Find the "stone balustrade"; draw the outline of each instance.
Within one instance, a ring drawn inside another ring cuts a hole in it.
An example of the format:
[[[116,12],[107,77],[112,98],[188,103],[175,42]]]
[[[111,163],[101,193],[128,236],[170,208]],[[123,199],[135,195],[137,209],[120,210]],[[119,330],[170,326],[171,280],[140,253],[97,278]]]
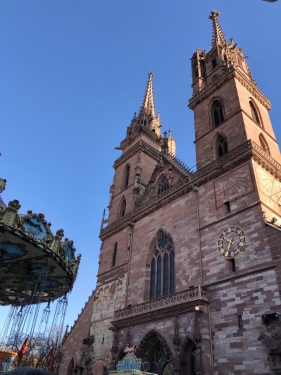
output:
[[[128,306],[127,308],[116,311],[114,316],[115,320],[122,319],[137,315],[139,314],[150,313],[154,311],[158,311],[165,308],[165,309],[170,306],[176,306],[188,302],[194,302],[199,300],[203,300],[208,301],[206,291],[200,286],[196,287],[190,288],[184,291],[162,297],[139,304],[132,306]]]

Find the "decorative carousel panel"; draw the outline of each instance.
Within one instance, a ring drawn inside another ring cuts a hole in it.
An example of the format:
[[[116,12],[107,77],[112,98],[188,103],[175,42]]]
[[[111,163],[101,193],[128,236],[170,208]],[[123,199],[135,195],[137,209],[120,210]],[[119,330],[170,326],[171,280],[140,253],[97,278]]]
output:
[[[53,236],[50,230],[50,227],[51,223],[46,223],[48,222],[44,219],[44,215],[42,213],[38,214],[33,214],[30,210],[27,215],[21,216],[22,230],[30,236],[37,240],[39,240],[43,242],[45,241],[52,240]]]
[[[55,246],[57,251],[53,251],[45,244],[34,239],[36,234],[37,239],[46,238],[48,232],[43,224],[35,218],[31,218],[38,227],[38,232],[32,231],[32,238],[29,236],[31,232],[29,224],[25,227],[25,231],[30,231],[27,237],[19,231],[10,229],[0,224],[0,305],[22,305],[50,301],[59,298],[72,289],[78,266],[77,260],[74,257],[74,250],[72,241],[65,242],[63,246],[59,243]]]

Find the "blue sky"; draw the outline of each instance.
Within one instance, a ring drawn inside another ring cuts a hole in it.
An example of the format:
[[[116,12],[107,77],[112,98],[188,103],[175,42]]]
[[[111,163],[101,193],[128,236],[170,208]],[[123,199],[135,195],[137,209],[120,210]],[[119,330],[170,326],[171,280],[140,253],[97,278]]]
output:
[[[279,66],[281,59],[280,39],[281,31],[280,20],[281,2],[269,3],[259,0],[96,0],[0,0],[0,81],[1,177],[7,179],[7,189],[1,196],[6,202],[17,198],[22,205],[21,212],[25,213],[27,209],[44,213],[47,220],[52,222],[53,232],[62,227],[67,237],[74,240],[78,253],[82,253],[80,272],[70,298],[66,322],[72,325],[91,292],[95,288],[100,241],[98,237],[103,209],[109,204],[109,190],[113,175],[112,164],[121,152],[114,149],[125,136],[125,132],[135,111],[139,110],[143,97],[149,71],[153,71],[156,110],[161,112],[162,131],[172,128],[177,144],[177,156],[191,167],[195,165],[193,112],[186,107],[191,94],[191,79],[190,58],[197,47],[208,50],[211,45],[211,22],[208,17],[212,9],[221,11],[220,21],[227,38],[232,37],[249,57],[248,63],[260,90],[271,100],[273,107],[270,113],[277,138],[281,139],[280,117],[281,75]],[[0,307],[0,322],[7,315],[7,309]]]

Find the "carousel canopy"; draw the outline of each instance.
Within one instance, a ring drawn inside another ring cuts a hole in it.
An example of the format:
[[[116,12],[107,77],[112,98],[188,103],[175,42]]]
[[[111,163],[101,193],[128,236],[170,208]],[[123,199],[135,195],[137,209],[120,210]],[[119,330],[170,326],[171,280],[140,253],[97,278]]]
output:
[[[64,295],[72,289],[78,271],[81,255],[75,256],[75,249],[72,242],[66,238],[63,241],[64,233],[62,229],[58,230],[55,235],[50,231],[51,223],[47,222],[42,213],[36,214],[29,210],[24,216],[17,213],[21,206],[17,200],[10,201],[7,207],[0,202],[0,305],[9,305],[22,306],[37,303],[52,301]]]

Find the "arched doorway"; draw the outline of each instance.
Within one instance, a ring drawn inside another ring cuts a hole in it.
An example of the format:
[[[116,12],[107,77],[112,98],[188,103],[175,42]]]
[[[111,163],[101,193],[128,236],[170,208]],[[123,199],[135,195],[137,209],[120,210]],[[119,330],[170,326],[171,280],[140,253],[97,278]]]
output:
[[[188,337],[187,336],[183,343],[182,347],[181,356],[181,375],[196,375],[194,359],[193,353],[196,349],[196,347],[192,340]]]
[[[136,354],[137,357],[142,359],[142,362],[149,362],[149,372],[154,373],[160,375],[173,375],[173,358],[172,353],[165,339],[161,334],[154,330],[150,330],[144,337],[141,341],[138,347]]]

